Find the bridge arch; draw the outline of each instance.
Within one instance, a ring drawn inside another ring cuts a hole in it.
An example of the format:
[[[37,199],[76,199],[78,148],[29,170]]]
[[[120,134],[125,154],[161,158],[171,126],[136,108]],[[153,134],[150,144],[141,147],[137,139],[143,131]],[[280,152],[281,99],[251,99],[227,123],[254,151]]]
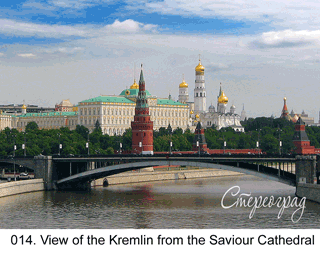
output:
[[[256,176],[274,181],[277,181],[291,186],[295,186],[295,181],[289,178],[263,173],[257,171],[231,166],[213,163],[210,163],[195,161],[163,160],[165,161],[156,160],[158,161],[142,161],[109,166],[86,171],[81,173],[76,174],[56,181],[57,187],[72,183],[82,183],[89,182],[93,180],[109,176],[123,172],[138,169],[149,167],[158,166],[162,166],[179,165],[206,168],[220,169],[229,171],[233,171]]]
[[[17,165],[21,165],[22,166],[30,169],[35,170],[35,163],[32,156],[32,158],[15,158],[17,159],[11,158],[5,159],[1,159],[0,162],[4,163],[8,163]]]

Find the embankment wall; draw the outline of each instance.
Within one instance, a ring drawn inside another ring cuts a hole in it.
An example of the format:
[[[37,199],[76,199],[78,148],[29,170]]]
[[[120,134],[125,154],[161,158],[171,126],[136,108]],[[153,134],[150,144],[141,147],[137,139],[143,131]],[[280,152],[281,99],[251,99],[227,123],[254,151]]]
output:
[[[0,183],[0,197],[3,197],[18,194],[30,192],[39,191],[45,190],[45,187],[43,179],[30,179],[32,180],[15,181],[3,183]]]
[[[106,179],[109,185],[114,185],[132,183],[148,182],[170,180],[188,179],[197,178],[204,178],[213,177],[230,176],[243,175],[243,173],[214,169],[195,169],[191,170],[162,171],[148,172],[142,172],[132,171],[118,174],[108,177],[96,180],[92,182],[92,186],[102,186],[105,179]]]
[[[306,184],[298,183],[297,186],[296,191],[296,195],[299,197],[306,197],[306,199],[314,201],[320,203],[320,185],[318,184]]]

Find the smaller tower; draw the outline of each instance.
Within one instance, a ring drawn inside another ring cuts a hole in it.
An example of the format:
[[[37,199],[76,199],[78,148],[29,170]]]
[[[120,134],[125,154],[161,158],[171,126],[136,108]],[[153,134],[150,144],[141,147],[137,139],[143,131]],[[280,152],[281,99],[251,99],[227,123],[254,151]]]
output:
[[[185,82],[184,75],[183,76],[183,80],[179,85],[179,96],[178,101],[182,103],[187,103],[189,100],[188,88],[188,84]]]
[[[195,134],[193,144],[193,151],[198,151],[200,150],[201,152],[208,151],[207,144],[205,139],[204,130],[201,125],[200,120],[197,124],[195,131]]]
[[[300,154],[315,154],[315,148],[314,146],[310,146],[310,141],[305,130],[305,124],[302,120],[300,116],[297,122],[296,122],[294,135],[293,136],[293,142],[296,148],[295,153]]]

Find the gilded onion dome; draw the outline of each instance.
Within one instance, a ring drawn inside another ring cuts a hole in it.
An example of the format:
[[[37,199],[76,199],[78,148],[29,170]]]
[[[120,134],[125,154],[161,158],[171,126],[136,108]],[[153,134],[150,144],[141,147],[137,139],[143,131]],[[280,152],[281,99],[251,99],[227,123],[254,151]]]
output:
[[[26,109],[28,107],[24,104],[23,103],[22,109]]]
[[[218,102],[221,103],[225,104],[228,103],[228,99],[223,90],[221,93],[221,94],[218,99]]]
[[[199,64],[195,67],[195,71],[198,72],[204,72],[205,67],[201,64],[201,59],[199,59]]]
[[[134,81],[133,85],[130,86],[130,89],[139,89],[139,85],[137,84],[135,78]]]
[[[187,88],[188,86],[188,85],[185,81],[184,79],[180,84],[179,87],[182,88]]]

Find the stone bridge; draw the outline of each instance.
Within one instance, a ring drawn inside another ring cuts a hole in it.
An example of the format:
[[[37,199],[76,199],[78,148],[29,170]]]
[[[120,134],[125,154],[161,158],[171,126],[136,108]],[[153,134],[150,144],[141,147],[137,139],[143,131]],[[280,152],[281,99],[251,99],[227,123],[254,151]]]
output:
[[[298,182],[307,183],[312,183],[317,182],[319,170],[317,172],[317,161],[316,156],[278,157],[253,157],[246,156],[242,157],[232,156],[221,156],[217,157],[211,156],[203,156],[199,157],[193,156],[151,156],[109,155],[111,156],[71,157],[56,157],[48,156],[24,157],[19,157],[8,159],[1,159],[0,162],[4,162],[14,164],[18,164],[34,170],[35,177],[44,179],[47,190],[60,189],[81,189],[88,188],[91,181],[118,173],[152,166],[164,166],[177,165],[220,169],[234,171],[257,176],[295,186]]]

